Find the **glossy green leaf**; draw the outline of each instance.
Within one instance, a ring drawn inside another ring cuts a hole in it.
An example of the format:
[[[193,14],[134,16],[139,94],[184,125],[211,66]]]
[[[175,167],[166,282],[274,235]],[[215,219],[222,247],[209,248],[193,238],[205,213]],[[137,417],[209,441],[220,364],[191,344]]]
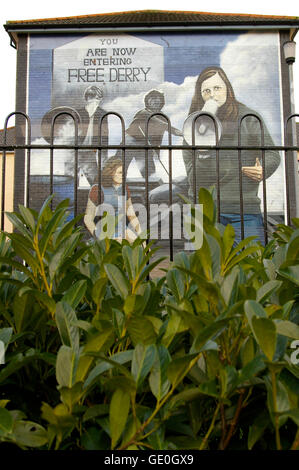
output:
[[[239,267],[235,266],[229,274],[224,277],[221,289],[221,293],[225,302],[228,306],[235,304],[237,297],[238,290],[239,274]]]
[[[263,412],[263,413],[256,418],[255,418],[253,423],[249,428],[248,438],[247,442],[248,446],[248,449],[251,450],[254,446],[260,439],[269,425],[269,417],[267,413]]]
[[[184,282],[183,275],[178,269],[174,268],[169,270],[166,276],[167,283],[171,291],[175,298],[178,302],[183,299],[184,295],[185,287]]]
[[[192,352],[200,352],[208,340],[213,340],[217,338],[224,330],[228,325],[231,319],[229,317],[228,319],[218,320],[214,322],[206,327],[203,328],[195,339],[192,346],[191,351]]]
[[[86,280],[80,280],[73,284],[64,295],[62,299],[61,298],[62,301],[68,303],[73,309],[77,309],[76,308],[82,300],[85,294],[87,286],[87,284]]]
[[[169,390],[170,386],[170,383],[167,377],[167,368],[171,361],[171,357],[166,347],[162,345],[158,345],[156,349],[156,355],[155,359],[149,378],[149,382],[150,388],[153,394],[156,398],[158,402],[164,397]]]
[[[144,345],[154,344],[156,340],[157,336],[154,329],[153,324],[149,320],[142,316],[134,315],[129,319],[127,324],[127,328],[132,341],[135,346],[140,343]]]
[[[238,383],[240,384],[244,382],[249,381],[260,372],[265,369],[266,366],[264,361],[261,356],[257,356],[253,358],[253,359],[246,363],[246,365],[239,371]]]
[[[291,370],[284,368],[279,375],[279,380],[283,383],[285,387],[297,397],[299,396],[299,378],[294,375]],[[295,367],[297,366],[292,366]]]
[[[294,265],[296,266],[290,266],[283,268],[279,269],[278,272],[281,276],[287,279],[298,286],[299,286],[299,265]]]
[[[267,282],[260,287],[260,288],[257,292],[257,296],[256,298],[257,302],[263,303],[264,302],[269,299],[269,297],[281,287],[282,283],[281,281],[274,280],[270,280],[272,281]]]
[[[62,343],[67,346],[71,347],[74,351],[78,351],[79,347],[79,330],[76,325],[77,317],[75,312],[71,306],[67,303],[62,301],[57,304],[56,309],[55,318],[56,322],[60,335]]]
[[[107,326],[108,327],[90,337],[87,341],[83,349],[84,353],[88,355],[91,352],[101,352],[99,351],[105,352],[110,346],[113,342],[114,338],[114,331],[113,327]]]
[[[119,295],[124,299],[126,298],[129,292],[129,284],[128,280],[118,267],[112,264],[107,263],[104,267],[107,275],[109,279],[117,293]]]
[[[203,214],[213,225],[216,220],[216,209],[212,194],[211,195],[210,191],[205,188],[201,187],[198,194],[198,200],[199,204],[202,204],[203,210]]]
[[[293,409],[286,411],[282,413],[282,416],[290,418],[299,428],[299,410],[298,408],[294,408],[296,409]]]
[[[96,305],[98,305],[104,297],[104,296],[106,292],[107,282],[108,282],[107,278],[100,278],[93,284],[92,293],[92,298]]]
[[[196,354],[192,354],[173,359],[169,364],[167,370],[167,376],[171,383],[173,387],[174,387],[183,380],[183,379],[188,372],[188,368],[190,364],[190,363],[196,356]]]
[[[210,396],[216,398],[220,398],[220,394],[218,389],[216,380],[214,378],[213,380],[206,382],[203,383],[199,385],[198,389],[202,394]]]
[[[220,372],[220,376],[219,376],[221,388],[221,397],[228,397],[235,389],[237,385],[238,381],[238,374],[235,368],[236,367],[230,366],[232,365],[227,365],[227,366],[221,369]]]
[[[137,389],[141,386],[152,367],[154,363],[156,354],[156,349],[154,345],[137,344],[134,350],[132,360],[131,373],[134,378],[136,383]]]
[[[275,353],[276,347],[277,335],[276,326],[274,322],[267,318],[252,317],[252,330],[256,340],[264,353],[270,361],[273,359]]]
[[[78,363],[78,358],[74,351],[69,347],[64,345],[60,347],[57,355],[56,366],[56,377],[58,384],[62,387],[66,387],[71,388],[75,384],[76,380],[76,371]]]
[[[292,322],[287,320],[283,321],[277,320],[279,321],[275,321],[277,332],[277,333],[288,337],[294,339],[299,339],[299,326]]]
[[[276,376],[275,381],[276,379],[276,407],[277,413],[282,414],[290,410],[290,405],[288,393],[286,388],[282,382]],[[272,381],[268,375],[265,379],[265,382],[267,390],[267,404],[273,424],[275,420],[274,411],[275,408],[273,402],[273,386]],[[287,421],[287,417],[283,416],[279,416],[279,426],[283,425]]]
[[[65,213],[65,209],[63,209],[57,210],[57,208],[54,214],[49,221],[45,228],[43,232],[43,234],[39,242],[39,243],[40,250],[42,254],[43,256],[48,246],[49,240],[50,242],[51,237],[59,225]]]
[[[230,261],[225,267],[225,272],[226,272],[230,271],[233,267],[239,264],[243,260],[251,254],[257,252],[258,248],[258,247],[254,245],[255,246],[249,246],[249,247],[244,249],[241,253],[233,257]]]
[[[294,231],[289,241],[287,251],[286,257],[288,260],[292,260],[299,259],[299,229],[298,229]]]
[[[26,227],[20,217],[17,213],[6,213],[6,215],[9,220],[13,225],[20,233],[22,235],[29,241],[32,242],[32,235],[28,229]]]
[[[233,247],[233,246],[235,239],[235,231],[233,227],[229,223],[225,228],[223,235],[223,251],[222,255],[224,262],[228,257]]]
[[[267,318],[267,315],[265,311],[261,305],[257,302],[253,300],[246,300],[244,304],[244,308],[246,316],[251,327],[252,329],[252,318],[256,316],[256,317],[263,318]]]
[[[121,435],[124,430],[128,417],[130,405],[130,397],[129,393],[119,388],[113,394],[110,405],[109,416],[110,429],[111,441],[111,448],[114,449]]]
[[[36,289],[30,289],[29,287],[24,290],[19,291],[19,295],[23,295],[23,293],[25,293],[30,296],[32,296],[51,313],[51,314],[55,312],[56,306],[56,305],[55,301],[44,292],[42,292]]]
[[[48,442],[48,435],[46,430],[40,425],[34,422],[26,421],[17,421],[14,427],[13,434],[15,440],[18,445],[25,446],[31,448],[40,447],[44,445]]]
[[[143,312],[146,306],[146,299],[144,296],[133,294],[129,294],[126,298],[124,304],[124,308],[123,306],[124,311],[127,316],[131,316],[132,314],[139,315]]]
[[[6,409],[1,407],[0,410],[0,430],[6,434],[8,434],[12,432],[13,426],[13,418],[10,412]]]
[[[72,412],[74,405],[77,404],[84,394],[82,382],[77,382],[71,387],[65,387],[61,386],[59,389],[61,400],[68,408],[71,412]]]
[[[2,341],[6,347],[9,343],[12,336],[13,330],[10,326],[9,328],[1,328],[0,331],[0,341]]]
[[[52,257],[49,263],[49,271],[50,279],[53,279],[59,270],[62,265],[75,250],[78,245],[79,240],[81,236],[80,233],[75,232],[70,235],[59,247],[55,253]]]
[[[35,229],[36,225],[34,216],[31,209],[29,208],[24,207],[23,205],[19,205],[19,213],[22,215],[23,219],[32,232],[33,234],[35,231]]]
[[[245,366],[253,360],[255,356],[255,344],[254,340],[252,336],[248,336],[244,341],[241,348],[240,353],[243,368]]]
[[[90,372],[84,384],[84,387],[88,387],[95,381],[105,372],[111,369],[116,368],[118,364],[122,365],[132,361],[133,355],[133,350],[129,350],[118,353],[114,355],[109,358],[109,362],[107,361],[103,361],[97,364]]]
[[[133,248],[129,246],[123,246],[122,251],[123,258],[126,270],[131,280],[136,280],[140,273],[145,263],[145,258],[143,249],[140,245]]]

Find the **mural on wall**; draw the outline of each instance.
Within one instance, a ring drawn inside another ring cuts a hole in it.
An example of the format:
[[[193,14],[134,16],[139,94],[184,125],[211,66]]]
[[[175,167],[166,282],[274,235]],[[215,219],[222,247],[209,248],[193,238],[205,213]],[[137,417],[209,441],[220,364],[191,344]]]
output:
[[[28,113],[32,121],[33,143],[42,145],[51,142],[51,125],[54,114],[60,114],[55,122],[54,143],[65,145],[75,143],[73,118],[63,112],[71,113],[78,122],[78,142],[91,148],[78,151],[78,190],[79,212],[85,211],[85,225],[91,234],[97,236],[101,222],[98,197],[101,193],[101,202],[110,203],[116,211],[118,198],[125,193],[126,237],[131,240],[142,230],[143,220],[138,220],[134,210],[144,202],[145,159],[147,155],[150,186],[149,202],[154,205],[168,203],[169,150],[151,149],[147,152],[134,146],[150,144],[157,146],[170,143],[174,145],[191,144],[192,119],[200,112],[208,112],[215,116],[220,145],[233,146],[238,144],[237,124],[239,118],[248,113],[258,114],[264,127],[265,145],[282,145],[282,122],[279,41],[279,33],[239,33],[170,33],[110,34],[31,36],[28,77]],[[242,155],[245,236],[255,235],[263,241],[262,198],[262,153],[258,150],[243,150]],[[238,151],[222,150],[220,156],[221,222],[232,224],[240,238],[240,209]],[[265,164],[268,213],[277,220],[284,215],[283,159],[277,151],[265,151]],[[56,201],[70,197],[72,218],[74,195],[74,150],[59,149],[54,151],[53,181]],[[192,150],[173,150],[172,155],[173,187],[173,202],[181,201],[179,193],[194,199]],[[34,197],[31,203],[39,207],[49,187],[50,155],[47,150],[33,150],[30,171]],[[196,192],[200,186],[209,187],[216,184],[216,152],[196,151]],[[261,144],[260,123],[251,116],[242,122],[242,146],[257,146]],[[106,112],[118,113],[124,118],[124,131],[116,114],[102,120],[101,144],[119,145],[125,143],[133,148],[126,151],[126,168],[120,168],[122,150],[95,150],[99,140],[99,121]],[[215,144],[214,124],[207,117],[196,120],[196,145]],[[146,122],[149,115],[154,112],[163,113],[170,119],[171,126],[159,115],[151,119],[146,140]],[[103,171],[102,189],[97,187],[99,158]],[[119,174],[126,172],[127,184],[124,192]],[[118,238],[119,234],[114,231],[113,237]]]

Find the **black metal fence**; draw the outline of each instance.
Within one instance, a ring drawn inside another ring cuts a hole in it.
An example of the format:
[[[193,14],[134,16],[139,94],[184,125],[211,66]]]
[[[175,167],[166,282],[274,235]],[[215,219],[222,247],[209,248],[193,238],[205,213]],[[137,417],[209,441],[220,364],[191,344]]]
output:
[[[168,168],[163,167],[168,174],[168,204],[171,209],[173,202],[173,152],[177,150],[192,152],[192,182],[193,204],[197,203],[198,186],[196,174],[197,155],[198,151],[213,151],[215,156],[216,174],[215,182],[217,214],[218,223],[221,219],[221,204],[222,206],[220,169],[221,151],[236,151],[238,156],[239,198],[241,238],[244,239],[244,196],[242,166],[242,152],[248,150],[261,152],[262,178],[260,182],[263,189],[263,219],[264,243],[268,243],[269,233],[269,218],[267,208],[266,166],[265,152],[274,150],[283,153],[285,162],[284,182],[286,207],[285,208],[285,222],[290,226],[294,208],[298,207],[299,202],[296,198],[296,176],[297,167],[294,162],[294,153],[299,150],[298,144],[294,144],[294,137],[291,127],[298,114],[291,114],[285,122],[284,131],[284,146],[267,146],[264,142],[264,125],[260,117],[254,114],[248,114],[242,117],[237,123],[238,145],[223,146],[219,137],[218,125],[214,116],[210,112],[198,113],[192,121],[192,144],[172,145],[171,123],[168,117],[162,113],[154,113],[150,115],[145,124],[145,131],[144,142],[137,145],[127,145],[125,123],[123,117],[115,112],[108,112],[101,118],[98,124],[98,145],[85,145],[79,142],[79,122],[75,115],[70,112],[63,111],[56,114],[52,119],[50,141],[49,145],[32,144],[31,119],[23,112],[13,112],[6,118],[3,133],[3,142],[0,148],[2,155],[1,198],[1,211],[0,230],[4,229],[5,210],[7,201],[6,190],[6,161],[8,152],[18,152],[18,158],[23,157],[25,162],[24,187],[24,205],[29,207],[32,195],[31,174],[31,151],[36,150],[46,150],[50,151],[49,196],[54,190],[54,169],[55,150],[72,150],[74,155],[73,170],[73,186],[74,216],[78,215],[78,184],[79,164],[78,153],[83,150],[92,150],[97,152],[97,174],[94,181],[98,184],[98,200],[101,205],[103,196],[101,192],[103,163],[102,153],[111,150],[119,152],[123,163],[123,168],[127,168],[126,163],[126,152],[139,150],[144,152],[145,162],[145,177],[140,188],[143,193],[147,213],[146,230],[150,225],[150,204],[149,197],[151,186],[148,163],[150,151],[168,150]],[[74,128],[74,139],[72,145],[59,145],[54,142],[54,132],[57,119],[62,115],[67,115],[73,120]],[[103,144],[102,133],[103,121],[110,116],[114,116],[119,119],[121,127],[121,144],[115,145]],[[167,122],[168,130],[168,144],[156,146],[150,144],[149,128],[151,120],[154,116],[158,116]],[[258,120],[260,131],[260,145],[252,146],[242,146],[242,125],[244,120],[249,117],[253,117]],[[215,140],[215,145],[198,145],[197,138],[197,128],[198,120],[204,117],[210,119],[214,126]],[[24,119],[26,130],[21,142],[16,142],[12,145],[7,142],[8,122],[15,115],[18,122]],[[173,259],[173,215],[170,209],[169,216],[169,241],[170,259]],[[126,171],[123,171],[122,182],[122,195],[125,196],[126,186],[130,181],[127,177]],[[16,172],[18,169],[18,159],[15,163]],[[15,186],[14,191],[19,191]]]

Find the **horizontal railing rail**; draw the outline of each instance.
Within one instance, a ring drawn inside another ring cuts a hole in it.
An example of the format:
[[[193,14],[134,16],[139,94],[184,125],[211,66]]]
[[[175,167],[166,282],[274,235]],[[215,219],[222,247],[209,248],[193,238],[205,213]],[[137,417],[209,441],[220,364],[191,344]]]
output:
[[[99,119],[97,141],[96,145],[83,143],[80,134],[80,123],[75,109],[74,113],[60,110],[52,119],[48,144],[32,143],[32,124],[30,118],[26,113],[18,112],[10,113],[5,120],[2,143],[0,141],[0,151],[2,155],[1,188],[1,212],[0,229],[4,231],[4,224],[6,201],[6,163],[7,153],[17,152],[17,158],[25,161],[24,186],[24,199],[26,207],[30,207],[31,189],[31,163],[32,151],[39,150],[48,150],[50,155],[49,180],[49,195],[54,193],[54,176],[55,150],[73,150],[73,190],[74,216],[78,215],[79,168],[80,170],[79,152],[91,150],[96,152],[97,160],[97,174],[94,181],[98,186],[98,204],[102,204],[102,182],[103,160],[102,154],[112,150],[120,153],[124,170],[122,178],[122,195],[126,196],[126,187],[130,182],[126,173],[126,152],[133,151],[142,151],[144,156],[145,174],[143,179],[144,187],[144,196],[147,214],[146,223],[146,228],[149,232],[151,215],[150,200],[150,193],[149,156],[152,151],[157,157],[162,150],[168,151],[168,164],[160,162],[168,176],[168,204],[170,208],[169,215],[169,241],[170,259],[173,259],[174,246],[173,222],[173,189],[174,181],[173,176],[174,156],[173,152],[188,150],[192,155],[192,166],[191,173],[193,198],[192,202],[196,205],[198,189],[196,167],[197,162],[196,157],[198,151],[207,151],[215,153],[215,161],[216,175],[214,183],[216,191],[217,221],[221,220],[222,191],[221,176],[221,151],[235,151],[237,155],[237,167],[239,190],[239,213],[241,224],[241,240],[245,237],[244,206],[244,193],[242,167],[242,151],[260,151],[262,173],[261,183],[263,196],[262,202],[263,214],[264,243],[268,242],[269,237],[268,228],[268,209],[266,176],[266,151],[284,152],[284,188],[286,223],[291,225],[291,202],[294,198],[291,191],[296,183],[296,177],[292,180],[292,173],[297,171],[294,153],[299,151],[298,145],[292,132],[290,124],[299,114],[292,114],[286,119],[282,139],[284,145],[265,145],[265,131],[262,119],[254,113],[247,114],[238,120],[236,129],[237,145],[224,145],[219,134],[218,125],[215,116],[209,113],[199,113],[193,118],[191,130],[192,136],[192,142],[187,144],[183,132],[184,144],[172,143],[172,127],[169,119],[164,113],[153,113],[146,119],[142,133],[144,138],[132,145],[126,143],[126,132],[124,118],[117,112],[107,112]],[[57,123],[62,115],[66,116],[73,121],[73,143],[55,143],[55,132]],[[214,127],[215,141],[213,145],[200,145],[195,141],[198,137],[197,122],[204,117],[211,120]],[[242,127],[247,118],[256,119],[260,132],[254,139],[261,144],[253,145],[242,145]],[[107,135],[104,143],[103,128],[104,122],[109,125],[108,118],[112,116],[119,119],[121,131],[121,142],[110,145]],[[151,121],[157,117],[165,122],[165,132],[168,132],[168,142],[160,145],[151,142]],[[18,118],[16,129],[17,138],[14,143],[8,142],[8,122],[13,115]],[[20,121],[24,117],[26,132],[24,132],[24,125],[20,126]],[[16,170],[19,164],[16,160]],[[296,208],[299,203],[295,201]],[[35,135],[34,140],[39,137]],[[51,203],[53,208],[53,199]]]

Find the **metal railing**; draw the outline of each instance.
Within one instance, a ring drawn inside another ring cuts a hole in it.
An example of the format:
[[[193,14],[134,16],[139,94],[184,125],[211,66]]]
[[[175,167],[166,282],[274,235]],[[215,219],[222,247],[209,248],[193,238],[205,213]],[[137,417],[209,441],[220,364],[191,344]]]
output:
[[[284,131],[284,146],[265,146],[264,141],[264,126],[260,117],[254,114],[247,114],[239,119],[237,132],[238,145],[226,146],[221,145],[217,123],[214,116],[209,112],[198,113],[192,122],[192,144],[172,145],[171,123],[168,117],[162,113],[153,113],[146,119],[144,143],[135,145],[127,145],[125,123],[123,118],[118,112],[107,112],[100,119],[98,125],[98,146],[79,144],[79,124],[77,116],[67,111],[63,111],[56,114],[52,119],[50,141],[48,145],[32,144],[31,120],[25,112],[14,112],[8,115],[5,121],[3,133],[3,143],[0,148],[2,154],[1,197],[1,212],[0,229],[4,231],[4,224],[6,201],[6,160],[8,152],[23,151],[22,154],[25,161],[24,188],[24,205],[30,207],[31,189],[31,151],[36,150],[48,150],[50,154],[49,195],[54,192],[54,151],[59,149],[74,150],[73,192],[74,208],[73,213],[75,217],[78,213],[78,173],[79,167],[78,152],[82,150],[92,150],[97,152],[97,169],[98,173],[95,181],[98,185],[98,203],[102,204],[102,152],[112,150],[121,152],[123,168],[126,168],[126,151],[133,150],[143,150],[145,157],[145,176],[144,181],[146,210],[147,214],[146,227],[148,231],[150,224],[150,207],[149,196],[150,192],[149,169],[149,151],[154,150],[159,151],[168,149],[168,169],[164,168],[168,174],[168,202],[171,209],[173,202],[173,152],[177,150],[188,150],[192,152],[192,167],[193,203],[197,204],[197,194],[198,190],[196,178],[196,155],[198,150],[215,152],[216,158],[216,178],[215,182],[216,190],[217,219],[220,223],[221,209],[221,190],[220,163],[222,151],[236,151],[238,156],[239,193],[240,199],[241,238],[244,239],[244,197],[242,167],[242,151],[253,150],[261,151],[263,175],[261,182],[263,190],[263,204],[264,240],[267,244],[269,236],[267,227],[268,223],[265,153],[272,150],[284,153],[285,167],[285,177],[286,224],[291,225],[291,201],[295,198],[291,191],[291,183],[295,185],[296,177],[292,182],[292,165],[290,170],[287,162],[294,162],[294,152],[299,150],[299,146],[288,142],[293,139],[289,124],[292,119],[299,118],[298,114],[291,114],[285,122]],[[54,133],[56,122],[61,115],[68,115],[74,121],[74,141],[72,145],[60,145],[54,143]],[[121,126],[121,143],[117,145],[102,144],[102,131],[103,121],[111,115],[119,119]],[[196,145],[196,128],[197,120],[202,117],[207,117],[213,121],[215,133],[215,145]],[[149,128],[151,121],[156,115],[163,119],[167,122],[168,134],[168,144],[156,146],[150,144]],[[242,122],[249,117],[257,119],[260,129],[260,139],[261,145],[253,146],[242,146]],[[8,122],[14,116],[25,119],[27,131],[20,144],[8,145],[7,140]],[[173,214],[170,209],[169,216],[169,245],[170,259],[173,259]],[[122,195],[125,196],[126,192],[127,178],[126,171],[123,171]],[[299,202],[295,200],[295,206],[298,207]],[[14,188],[15,193],[18,188]]]

